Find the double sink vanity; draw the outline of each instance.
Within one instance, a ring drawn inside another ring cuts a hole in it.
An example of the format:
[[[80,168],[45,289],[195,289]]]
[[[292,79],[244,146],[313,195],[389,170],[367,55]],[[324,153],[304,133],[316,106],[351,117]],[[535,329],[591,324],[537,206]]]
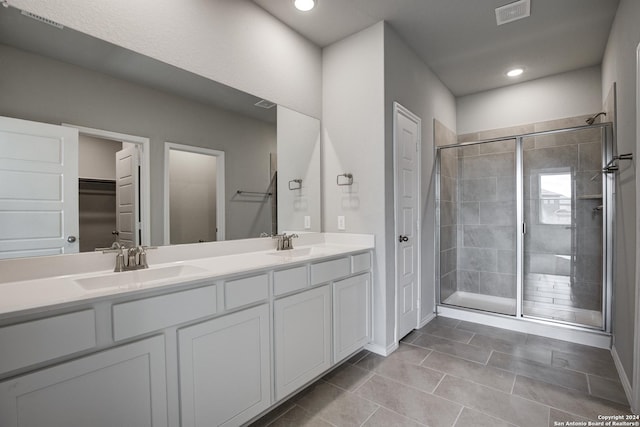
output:
[[[195,426],[240,425],[265,412],[369,343],[371,332],[371,272],[373,236],[309,232],[297,239],[295,249],[276,251],[272,239],[249,239],[240,241],[162,247],[148,253],[150,269],[114,273],[101,267],[113,261],[114,255],[97,253],[74,255],[86,264],[76,269],[65,257],[47,257],[66,273],[51,277],[42,274],[10,273],[0,277],[20,280],[0,283],[0,425],[5,426]],[[16,267],[33,268],[37,262],[24,259]],[[1,261],[0,273],[7,273],[9,265],[9,261]]]

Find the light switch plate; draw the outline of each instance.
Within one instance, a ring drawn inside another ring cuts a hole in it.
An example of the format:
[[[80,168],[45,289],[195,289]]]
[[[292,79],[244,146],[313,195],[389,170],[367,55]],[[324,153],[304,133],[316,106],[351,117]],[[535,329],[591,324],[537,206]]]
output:
[[[345,216],[338,216],[337,221],[338,219],[338,230],[344,230],[346,229],[345,220]]]
[[[311,227],[311,217],[309,216],[304,216],[304,228],[306,229],[310,229]]]

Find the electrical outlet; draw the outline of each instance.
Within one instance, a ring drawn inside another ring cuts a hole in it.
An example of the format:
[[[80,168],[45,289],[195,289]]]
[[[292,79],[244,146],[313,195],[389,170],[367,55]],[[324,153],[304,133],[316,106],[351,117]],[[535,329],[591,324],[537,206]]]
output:
[[[311,217],[309,216],[304,216],[304,228],[306,229],[310,229],[311,227]]]
[[[344,230],[346,229],[345,220],[345,216],[338,216],[337,221],[338,219],[338,230]]]

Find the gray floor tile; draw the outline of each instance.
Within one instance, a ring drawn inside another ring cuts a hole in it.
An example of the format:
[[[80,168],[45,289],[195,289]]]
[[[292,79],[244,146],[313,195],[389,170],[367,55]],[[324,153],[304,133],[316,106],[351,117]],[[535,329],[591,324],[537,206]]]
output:
[[[434,324],[434,325],[447,327],[454,328],[460,323],[460,320],[441,316],[438,316],[429,322],[429,324]]]
[[[486,349],[433,336],[426,334],[421,334],[412,344],[414,345],[432,349],[440,352],[449,354],[480,363],[486,363],[491,353],[491,350]]]
[[[468,344],[472,337],[473,337],[474,333],[460,329],[453,328],[436,324],[430,323],[419,329],[418,332],[424,333]]]
[[[469,322],[463,321],[458,324],[457,328],[478,334],[511,342],[514,344],[525,344],[528,335],[520,332],[507,330],[490,326]]]
[[[487,365],[506,370],[521,375],[580,391],[588,394],[587,378],[585,374],[543,364],[533,361],[494,351]]]
[[[629,403],[623,387],[620,382],[592,375],[588,375],[588,378],[590,386],[590,393],[594,396],[613,401],[627,406]]]
[[[551,408],[549,420],[549,427],[558,427],[559,424],[555,423],[563,423],[559,425],[570,425],[567,423],[574,422],[579,422],[588,423],[589,420],[583,418],[576,415],[565,412],[552,408]]]
[[[269,412],[249,425],[251,427],[264,427],[269,425],[275,421],[279,417],[286,412],[293,408],[296,405],[290,400],[283,403],[279,406]]]
[[[412,343],[417,337],[421,335],[417,330],[414,330],[412,331],[400,340],[401,344],[402,342],[407,343]]]
[[[428,356],[431,350],[416,346],[403,343],[400,343],[399,348],[390,355],[385,358],[385,357],[372,353],[356,364],[358,367],[369,370],[373,370],[380,364],[387,360],[396,360],[418,365]]]
[[[510,393],[515,379],[514,373],[487,366],[434,351],[423,361],[423,366],[455,376],[495,388],[506,393]]]
[[[429,393],[433,391],[444,375],[440,372],[435,371],[426,367],[420,366],[395,359],[387,359],[378,364],[374,369],[375,373]]]
[[[372,415],[378,406],[371,402],[363,399],[352,393],[347,392],[325,382],[318,382],[311,387],[298,398],[296,400],[296,404],[306,410],[312,416],[318,416],[327,421],[337,426],[359,426]]]
[[[513,394],[568,412],[572,414],[577,414],[586,418],[595,420],[598,415],[612,415],[629,413],[629,408],[619,404],[590,396],[580,392],[545,382],[535,380],[521,376],[517,376]]]
[[[477,334],[470,340],[469,344],[480,347],[492,349],[496,351],[531,360],[545,364],[550,365],[552,360],[552,351],[544,348],[535,348],[527,347],[521,344],[517,344],[507,340]]]
[[[606,360],[611,357],[609,350],[592,347],[560,340],[534,335],[528,335],[526,345],[535,348],[547,348],[553,350],[587,356],[591,358],[596,358]]]
[[[591,357],[586,354],[582,354],[563,352],[555,350],[553,353],[552,365],[554,366],[566,368],[611,379],[618,380],[619,378],[613,359],[610,354],[606,354],[606,357]]]
[[[369,354],[371,354],[369,351],[365,350],[361,350],[347,360],[347,363],[355,364]]]
[[[546,426],[548,423],[549,411],[548,407],[525,399],[455,377],[447,375],[436,389],[434,394],[459,403],[463,405],[519,426],[527,427]]]
[[[507,422],[482,413],[473,409],[467,408],[465,407],[459,417],[454,427],[471,427],[469,426],[478,427],[513,427],[513,425]]]
[[[269,427],[332,427],[332,424],[312,415],[299,406],[296,405],[288,411],[275,420],[273,423],[269,424]]]
[[[420,427],[424,425],[401,415],[381,407],[363,424],[363,427]]]
[[[432,427],[451,427],[455,421],[462,408],[461,406],[451,402],[380,376],[376,375],[358,389],[357,394],[395,412]]]
[[[352,391],[368,380],[373,374],[369,371],[348,363],[345,363],[322,378],[327,382],[347,390]]]

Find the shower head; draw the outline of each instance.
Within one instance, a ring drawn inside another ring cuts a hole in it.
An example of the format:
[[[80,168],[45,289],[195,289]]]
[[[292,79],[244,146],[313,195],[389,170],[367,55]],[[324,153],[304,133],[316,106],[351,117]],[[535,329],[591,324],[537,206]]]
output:
[[[595,121],[599,116],[603,115],[607,116],[605,112],[600,112],[585,120],[588,125],[593,125]]]

